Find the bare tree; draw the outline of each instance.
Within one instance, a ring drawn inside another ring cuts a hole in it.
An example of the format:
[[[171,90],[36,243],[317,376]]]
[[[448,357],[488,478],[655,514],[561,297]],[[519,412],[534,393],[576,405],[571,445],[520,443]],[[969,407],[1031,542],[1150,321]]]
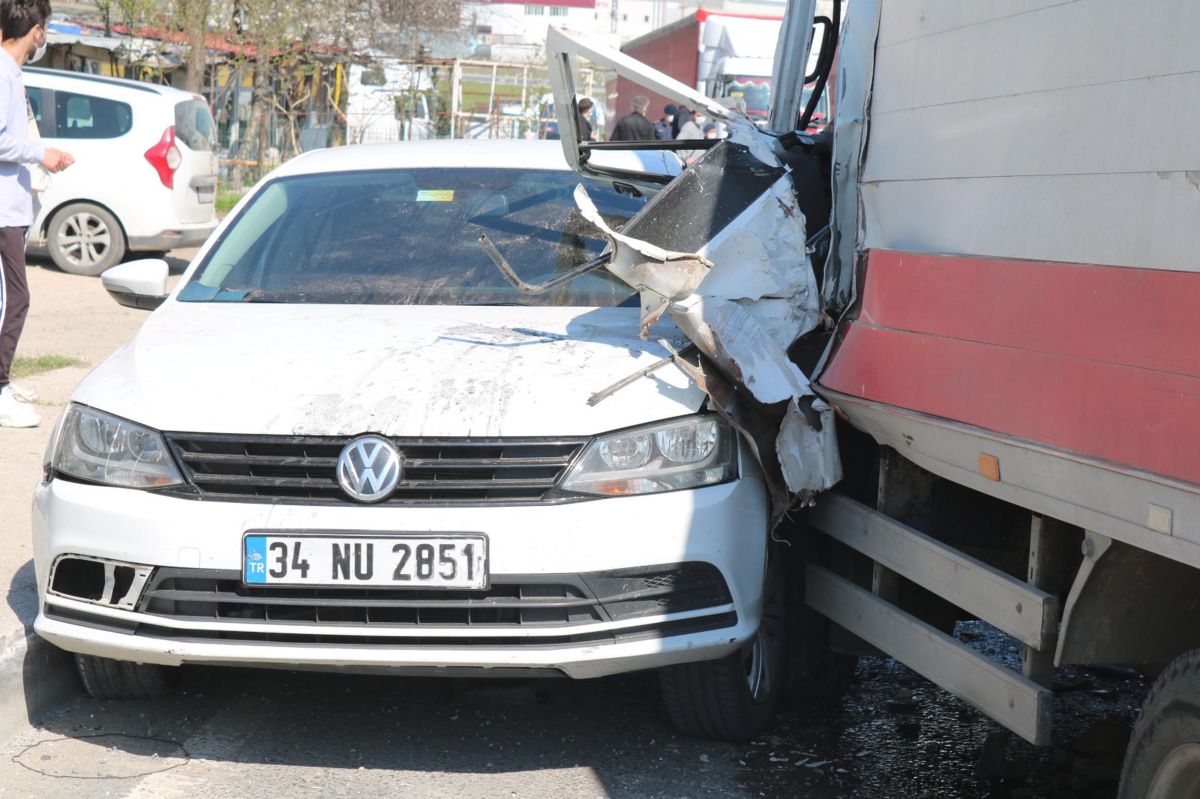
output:
[[[197,94],[203,90],[205,74],[207,49],[206,42],[209,29],[211,6],[210,0],[177,0],[175,11],[178,21],[186,37],[186,90]]]
[[[153,0],[93,0],[95,6],[104,22],[106,35],[113,36],[113,25],[121,25],[131,29],[152,19],[158,11],[158,4]]]

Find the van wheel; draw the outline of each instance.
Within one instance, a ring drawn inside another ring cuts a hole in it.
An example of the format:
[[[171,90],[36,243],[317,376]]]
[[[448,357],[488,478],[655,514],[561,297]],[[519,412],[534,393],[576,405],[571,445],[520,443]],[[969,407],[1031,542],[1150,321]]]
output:
[[[47,231],[47,244],[50,256],[58,268],[72,274],[93,276],[98,275],[121,261],[126,251],[126,240],[120,225],[114,216],[104,209],[88,203],[72,203],[58,210],[51,219]]]
[[[91,697],[98,699],[143,699],[163,696],[173,692],[178,679],[179,669],[152,664],[142,664],[100,657],[76,654],[75,659],[77,670],[84,688]]]
[[[719,660],[683,664],[664,668],[659,671],[661,692],[672,724],[684,735],[732,741],[745,741],[761,733],[770,723],[779,700],[784,680],[784,662],[786,650],[785,581],[779,558],[773,556],[764,588],[763,618],[758,633],[739,650]]]
[[[1193,650],[1174,660],[1156,680],[1143,706],[1142,714],[1134,726],[1121,774],[1120,799],[1169,799],[1200,796],[1200,650]]]

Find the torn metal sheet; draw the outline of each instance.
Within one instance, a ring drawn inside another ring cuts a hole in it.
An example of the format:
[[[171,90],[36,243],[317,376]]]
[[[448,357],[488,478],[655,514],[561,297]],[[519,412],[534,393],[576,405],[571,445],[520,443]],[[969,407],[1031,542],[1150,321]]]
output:
[[[597,227],[609,241],[609,250],[612,254],[606,265],[608,270],[639,292],[642,302],[641,335],[646,339],[650,327],[657,322],[671,302],[690,296],[707,275],[711,266],[710,262],[694,253],[674,252],[616,232],[609,227],[588,195],[581,183],[575,190],[574,197],[583,217]]]
[[[606,225],[581,184],[574,195],[581,212],[608,239],[610,258],[604,267],[640,293],[642,300],[641,334],[666,313],[701,352],[700,367],[675,357],[676,364],[709,396],[709,405],[728,419],[752,445],[771,487],[777,519],[796,498],[806,502],[841,478],[832,410],[813,394],[807,375],[789,358],[788,347],[822,323],[821,301],[806,246],[808,231],[781,141],[731,110],[709,107],[715,102],[616,51],[587,45],[560,31],[550,30],[547,46],[566,158],[576,171],[590,176],[587,147],[579,142],[575,129],[573,62],[580,56],[673,99],[725,120],[729,135],[659,191],[619,232]]]
[[[684,301],[673,304],[670,310],[672,318],[684,333],[730,377],[748,390],[758,402],[768,405],[812,394],[808,379],[787,356],[784,344],[770,336],[755,314],[733,301],[721,298],[693,295]]]
[[[841,466],[835,431],[834,413],[832,407],[817,397],[805,409],[796,398],[791,400],[780,427],[776,448],[785,483],[806,502],[841,478]]]

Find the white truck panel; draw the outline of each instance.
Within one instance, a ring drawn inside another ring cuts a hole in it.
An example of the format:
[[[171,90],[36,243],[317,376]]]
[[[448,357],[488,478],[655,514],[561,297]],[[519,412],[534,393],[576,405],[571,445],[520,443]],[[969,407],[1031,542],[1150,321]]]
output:
[[[1194,145],[1194,122],[1200,113],[1200,54],[1192,34],[1200,25],[1200,5],[1159,1],[1132,6],[1115,0],[1077,0],[1071,3],[1029,2],[1006,4],[1003,14],[990,4],[965,4],[947,0],[895,0],[881,5],[867,148],[861,184],[865,229],[859,246],[1190,271],[1200,269],[1188,231],[1200,212],[1200,153]],[[1094,48],[1096,40],[1122,42],[1119,48]]]

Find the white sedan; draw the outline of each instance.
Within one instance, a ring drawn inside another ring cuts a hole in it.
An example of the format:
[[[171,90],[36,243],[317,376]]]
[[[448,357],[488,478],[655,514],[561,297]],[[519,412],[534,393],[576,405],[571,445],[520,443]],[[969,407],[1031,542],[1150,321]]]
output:
[[[555,673],[578,679],[658,667],[671,717],[687,733],[742,739],[763,729],[779,696],[783,650],[779,568],[768,558],[768,499],[756,461],[685,373],[672,363],[638,374],[669,354],[657,341],[687,342],[664,324],[640,339],[638,295],[601,268],[536,295],[513,289],[480,244],[484,234],[528,282],[544,281],[597,257],[605,243],[572,202],[577,180],[553,142],[425,142],[316,151],[293,160],[263,180],[202,249],[171,297],[164,297],[165,264],[139,261],[108,272],[104,282],[124,303],[157,308],[132,342],[86,377],[58,425],[34,499],[34,534],[41,605],[36,631],[76,657],[86,689],[97,697],[148,696],[165,690],[177,665],[196,663],[442,675]],[[606,220],[619,225],[647,201],[597,184],[587,188]]]

